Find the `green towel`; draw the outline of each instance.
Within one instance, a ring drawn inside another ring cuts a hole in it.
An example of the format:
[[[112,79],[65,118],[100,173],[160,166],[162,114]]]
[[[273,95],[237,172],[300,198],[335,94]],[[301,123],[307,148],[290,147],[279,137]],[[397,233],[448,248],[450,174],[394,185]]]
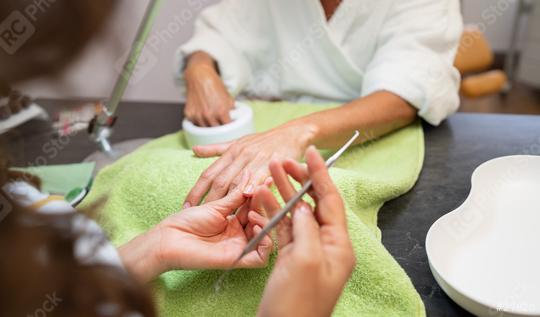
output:
[[[357,259],[357,266],[335,310],[335,316],[425,316],[425,309],[420,298],[407,275],[382,245],[380,232],[377,226],[377,212],[385,202],[406,192],[413,186],[420,172],[423,160],[423,133],[419,122],[371,143],[353,148],[341,158],[331,172],[346,202],[349,228]],[[82,209],[106,197],[100,220],[115,245],[121,245],[151,227],[170,214],[179,210],[184,198],[201,173],[214,159],[196,159],[187,147],[182,132],[157,139],[102,171],[96,178],[92,191],[83,203]],[[213,285],[221,271],[175,271],[164,274],[155,282],[155,296],[161,316],[254,316],[266,281],[271,270],[272,262],[268,268],[252,270],[235,270],[228,278],[221,293],[215,293]],[[330,107],[281,103],[253,102],[257,131],[265,130],[294,118]]]
[[[86,188],[90,183],[92,179],[92,175],[96,163],[90,162],[88,163],[57,165],[35,166],[24,168],[13,168],[13,170],[24,172],[39,177],[42,183],[42,191],[51,194],[65,195],[75,188]]]

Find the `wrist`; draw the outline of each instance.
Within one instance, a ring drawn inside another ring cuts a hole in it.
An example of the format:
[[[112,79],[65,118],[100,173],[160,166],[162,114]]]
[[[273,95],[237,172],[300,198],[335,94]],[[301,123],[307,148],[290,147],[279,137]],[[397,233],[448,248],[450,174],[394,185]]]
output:
[[[309,145],[316,144],[318,137],[320,129],[317,125],[302,118],[288,122],[282,126],[282,127],[297,136],[296,138],[300,143],[303,148],[307,148]]]
[[[195,64],[195,65],[187,67],[184,72],[184,77],[188,82],[192,80],[199,80],[205,78],[218,77],[219,79],[219,76],[216,70],[211,66],[203,64]]]
[[[159,228],[155,228],[135,238],[124,245],[118,248],[118,252],[127,271],[133,275],[137,280],[143,283],[146,283],[151,281],[167,270],[164,263],[161,259],[161,242]]]
[[[186,66],[184,70],[184,75],[186,78],[191,77],[195,75],[201,74],[213,74],[218,75],[218,71],[216,63],[209,55],[203,52],[195,52],[189,57],[186,63]]]

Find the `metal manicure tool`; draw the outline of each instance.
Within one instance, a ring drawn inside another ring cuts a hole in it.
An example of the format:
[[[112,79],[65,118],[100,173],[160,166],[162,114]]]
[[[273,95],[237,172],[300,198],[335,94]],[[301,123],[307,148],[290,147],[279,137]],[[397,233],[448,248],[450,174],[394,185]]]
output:
[[[294,207],[311,188],[312,186],[312,180],[307,180],[301,190],[296,193],[294,197],[289,200],[286,204],[269,222],[262,230],[259,234],[249,241],[243,251],[230,268],[223,272],[215,285],[215,290],[219,291],[221,284],[225,278],[234,268],[239,261],[246,255],[255,249],[264,237],[268,235],[279,223]],[[326,161],[326,167],[328,168],[332,167],[335,163],[342,155],[356,140],[360,134],[357,130],[348,142]]]

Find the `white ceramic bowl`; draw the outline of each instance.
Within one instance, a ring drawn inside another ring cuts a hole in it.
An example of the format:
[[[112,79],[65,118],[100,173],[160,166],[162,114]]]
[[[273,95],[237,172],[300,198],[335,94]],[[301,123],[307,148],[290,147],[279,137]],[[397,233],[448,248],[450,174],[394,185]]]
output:
[[[472,178],[472,187],[468,198],[460,207],[437,220],[429,230],[426,240],[426,249],[432,273],[443,290],[457,303],[470,312],[478,316],[540,316],[540,156],[511,156],[495,159],[483,164],[474,171]]]
[[[182,123],[184,133],[186,137],[187,142],[190,147],[197,145],[205,145],[221,143],[232,141],[255,132],[252,109],[247,105],[240,102],[236,102],[235,107],[230,113],[232,121],[231,123],[221,126],[215,127],[201,127],[197,126],[190,121],[186,119]]]

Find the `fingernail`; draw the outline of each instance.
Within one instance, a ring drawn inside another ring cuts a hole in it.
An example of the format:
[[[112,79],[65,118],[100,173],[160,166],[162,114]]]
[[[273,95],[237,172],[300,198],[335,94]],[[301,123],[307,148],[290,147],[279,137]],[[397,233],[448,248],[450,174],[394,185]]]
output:
[[[244,191],[244,194],[252,194],[254,189],[254,186],[251,184],[247,186]]]
[[[268,177],[265,181],[264,183],[267,187],[271,187],[273,184],[273,179],[272,177]]]
[[[307,206],[302,204],[299,209],[300,212],[305,214],[309,214],[310,212],[310,211]]]
[[[186,202],[185,204],[184,202],[183,209],[185,209],[192,207],[190,206],[192,205],[188,202]]]

